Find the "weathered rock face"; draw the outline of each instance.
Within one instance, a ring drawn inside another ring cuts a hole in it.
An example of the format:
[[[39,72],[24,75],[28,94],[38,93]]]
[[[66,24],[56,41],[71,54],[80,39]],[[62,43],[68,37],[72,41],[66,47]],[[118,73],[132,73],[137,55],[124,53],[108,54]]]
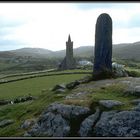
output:
[[[42,113],[37,122],[32,128],[30,131],[26,132],[24,136],[44,136],[59,137],[63,137],[68,136],[72,133],[73,128],[74,128],[71,123],[79,121],[82,118],[80,117],[85,117],[89,115],[90,111],[89,108],[85,107],[70,105],[66,105],[57,103],[53,103]],[[74,125],[76,126],[75,123]]]
[[[86,115],[90,113],[90,109],[86,107],[77,106],[73,105],[67,105],[55,103],[51,104],[47,109],[46,112],[52,112],[60,114],[65,118],[70,120],[71,119],[75,119],[80,117],[84,115]]]
[[[22,129],[26,129],[30,128],[34,123],[35,125],[36,120],[34,119],[27,119],[29,120],[25,120],[22,124],[21,127]]]
[[[86,137],[93,136],[93,131],[94,125],[95,125],[97,120],[98,120],[100,115],[100,111],[99,108],[97,108],[95,114],[93,114],[89,116],[82,122],[80,126],[79,135],[82,137]]]
[[[70,132],[70,129],[69,122],[63,118],[61,114],[57,114],[50,112],[49,112],[45,114],[40,116],[40,117],[37,123],[33,126],[31,130],[27,133],[26,132],[24,136],[46,136],[55,137],[68,136]]]
[[[94,60],[94,76],[98,77],[107,76],[112,72],[112,20],[110,16],[108,14],[104,13],[98,17],[96,25],[95,38],[95,43]]]
[[[114,111],[110,111],[108,112],[103,112],[100,119],[97,123],[94,129],[94,132],[96,136],[114,137],[129,137],[140,136],[140,112],[136,111],[124,111],[118,112]]]

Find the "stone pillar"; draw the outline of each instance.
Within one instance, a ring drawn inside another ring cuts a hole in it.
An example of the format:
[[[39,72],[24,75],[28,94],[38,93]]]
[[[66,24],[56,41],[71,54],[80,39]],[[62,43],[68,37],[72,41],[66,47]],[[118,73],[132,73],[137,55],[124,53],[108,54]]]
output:
[[[111,76],[112,72],[112,20],[110,16],[108,14],[104,13],[98,17],[96,24],[95,38],[95,42],[94,59],[94,64],[93,73],[93,77],[100,78],[102,78],[101,79],[106,77]]]

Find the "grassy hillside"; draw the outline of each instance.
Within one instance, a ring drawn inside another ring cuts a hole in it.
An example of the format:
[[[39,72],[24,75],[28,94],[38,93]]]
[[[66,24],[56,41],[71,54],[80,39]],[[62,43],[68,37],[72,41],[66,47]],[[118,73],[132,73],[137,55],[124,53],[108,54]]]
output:
[[[102,87],[104,87],[106,83],[107,84],[105,80],[105,84],[100,83],[100,80],[96,85],[96,81],[93,81],[87,84],[84,84],[73,90],[66,91],[65,93],[55,93],[50,90],[53,86],[57,84],[68,83],[75,80],[80,79],[85,76],[87,75],[85,74],[75,74],[71,75],[66,75],[43,77],[14,82],[0,85],[0,99],[11,99],[19,96],[23,96],[29,94],[39,97],[35,100],[11,105],[5,105],[0,107],[0,121],[4,120],[5,119],[10,119],[14,120],[14,123],[2,128],[0,128],[0,136],[3,137],[18,137],[23,136],[25,130],[20,127],[23,122],[28,119],[37,119],[38,117],[45,108],[52,103],[58,101],[56,102],[61,102],[67,104],[72,104],[86,106],[90,107],[94,109],[96,108],[97,102],[101,99],[114,99],[125,102],[127,104],[122,108],[116,108],[121,110],[125,109],[129,109],[133,107],[134,106],[129,103],[130,100],[137,98],[133,96],[128,96],[128,97],[123,95],[123,86],[119,84],[114,84],[109,86],[105,88]],[[64,97],[73,93],[77,93],[85,91],[90,92],[91,94],[79,99],[71,99],[65,100]],[[99,90],[98,86],[101,87]]]

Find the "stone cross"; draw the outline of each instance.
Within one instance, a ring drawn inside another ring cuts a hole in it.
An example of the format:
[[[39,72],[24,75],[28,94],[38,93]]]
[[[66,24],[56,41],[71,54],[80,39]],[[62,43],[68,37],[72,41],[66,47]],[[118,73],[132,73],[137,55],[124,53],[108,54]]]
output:
[[[112,20],[110,16],[108,14],[104,13],[98,17],[96,24],[95,38],[95,42],[94,59],[93,76],[94,77],[98,78],[102,78],[110,76],[112,72]]]

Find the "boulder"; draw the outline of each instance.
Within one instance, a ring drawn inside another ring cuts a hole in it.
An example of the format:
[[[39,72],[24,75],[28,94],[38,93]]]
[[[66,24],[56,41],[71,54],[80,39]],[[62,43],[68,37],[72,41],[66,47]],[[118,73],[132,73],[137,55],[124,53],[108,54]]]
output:
[[[52,90],[53,91],[55,91],[61,89],[63,90],[66,89],[66,86],[62,84],[58,85],[60,84],[58,84],[54,86]]]
[[[64,119],[60,114],[55,114],[51,112],[49,112],[45,114],[40,117],[36,125],[27,133],[26,132],[24,136],[46,136],[57,137],[61,137],[68,136],[70,132],[70,129],[69,122]]]
[[[101,100],[100,99],[99,104],[109,109],[113,108],[113,107],[122,105],[125,104],[119,101],[113,100]]]
[[[115,111],[111,111],[107,112],[103,112],[101,116],[99,121],[96,124],[94,129],[94,133],[96,136],[107,137],[135,137],[140,136],[140,112],[136,111],[123,111],[119,112]]]
[[[88,116],[90,112],[89,108],[85,107],[70,105],[66,105],[58,103],[54,103],[47,107],[47,109],[43,112],[42,113],[37,121],[29,131],[24,134],[24,136],[43,136],[60,137],[69,136],[71,132],[71,127],[73,127],[70,123],[74,120],[79,121],[81,118],[82,117]]]
[[[78,106],[72,105],[67,105],[58,103],[54,103],[50,105],[44,113],[49,112],[58,113],[56,114],[61,114],[64,118],[69,119],[74,119],[78,118],[77,119],[82,116],[86,116],[91,113],[89,108],[87,107]]]
[[[78,85],[80,84],[80,82],[76,80],[75,81],[67,84],[66,87],[66,88],[71,89],[72,89]]]
[[[99,117],[100,113],[99,107],[98,109],[97,107],[95,114],[93,114],[89,116],[81,123],[79,133],[80,136],[83,137],[93,136],[93,128],[97,121]]]

